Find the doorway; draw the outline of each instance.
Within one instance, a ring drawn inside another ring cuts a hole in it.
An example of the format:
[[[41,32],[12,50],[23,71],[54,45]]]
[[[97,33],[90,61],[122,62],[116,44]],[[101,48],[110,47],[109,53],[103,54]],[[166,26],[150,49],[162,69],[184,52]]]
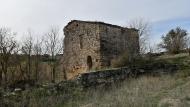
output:
[[[88,70],[91,70],[92,68],[92,57],[90,56],[87,57],[87,62]]]

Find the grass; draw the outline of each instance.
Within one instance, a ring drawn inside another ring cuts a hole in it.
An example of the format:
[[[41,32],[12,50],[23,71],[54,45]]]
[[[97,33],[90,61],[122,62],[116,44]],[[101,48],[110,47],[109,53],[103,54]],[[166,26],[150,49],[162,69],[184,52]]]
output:
[[[181,53],[183,54],[169,55],[164,55],[157,58],[156,59],[156,60],[161,61],[165,61],[167,63],[176,64],[180,66],[179,69],[180,74],[179,72],[178,75],[180,77],[186,77],[190,76],[190,56],[186,53]]]
[[[85,90],[81,91],[78,87],[68,88],[68,90],[54,93],[52,93],[48,90],[40,89],[30,90],[23,92],[21,96],[17,96],[2,100],[12,106],[9,107],[23,107],[21,106],[30,107],[190,107],[190,57],[186,54],[180,54],[178,55],[166,55],[158,57],[153,61],[162,61],[167,63],[178,64],[180,65],[180,69],[176,74],[172,75],[148,76],[143,76],[136,78],[130,78],[122,82],[118,83],[112,84],[112,86],[106,87],[98,87]]]
[[[103,89],[99,89],[88,91],[84,94],[84,98],[82,100],[77,99],[70,101],[72,102],[67,102],[67,104],[60,104],[60,106],[58,107],[170,107],[169,105],[175,106],[178,107],[189,107],[190,105],[190,78],[179,78],[177,79],[171,76],[167,75],[163,75],[158,77],[144,76],[137,79],[130,79],[118,85],[118,84],[108,88]]]
[[[156,58],[155,58],[154,62],[162,62],[167,63],[176,64],[180,65],[180,68],[178,72],[174,75],[163,75],[155,77],[149,76],[144,76],[136,79],[132,79],[132,78],[127,80],[122,83],[116,84],[111,87],[108,87],[104,89],[99,88],[99,89],[92,90],[88,91],[83,95],[83,99],[78,100],[70,101],[65,104],[60,104],[60,107],[168,107],[172,106],[177,107],[189,107],[190,105],[190,74],[190,57],[186,54],[180,54],[176,55],[166,55]]]
[[[43,90],[36,90],[25,92],[23,93],[22,97],[19,97],[20,99],[19,101],[18,97],[18,96],[8,102],[11,106],[9,107],[19,107],[23,106],[30,107],[168,107],[172,106],[177,107],[189,107],[190,105],[190,77],[182,78],[181,78],[174,76],[166,75],[163,75],[154,77],[150,76],[143,76],[136,79],[131,78],[121,83],[113,84],[112,86],[103,88],[93,88],[88,90],[82,91],[72,90],[76,92],[71,94],[65,93],[47,94],[49,93]]]

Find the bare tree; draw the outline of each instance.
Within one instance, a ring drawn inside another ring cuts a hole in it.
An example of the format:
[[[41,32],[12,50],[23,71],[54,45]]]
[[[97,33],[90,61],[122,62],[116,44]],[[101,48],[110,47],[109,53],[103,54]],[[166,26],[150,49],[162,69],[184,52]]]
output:
[[[34,60],[35,74],[35,81],[37,82],[39,78],[39,71],[41,58],[42,52],[42,46],[43,40],[38,38],[37,39],[34,44],[33,50],[34,56]]]
[[[29,79],[31,79],[32,69],[31,70],[32,64],[31,66],[32,62],[32,59],[31,59],[33,47],[34,43],[33,45],[33,35],[31,31],[28,31],[25,39],[23,42],[22,48],[22,52],[25,56],[26,55],[27,58],[26,59],[27,64],[26,65],[26,71],[27,79],[31,80]]]
[[[16,49],[17,44],[13,37],[14,36],[16,35],[12,33],[9,29],[5,28],[0,28],[0,84],[2,84],[2,74],[4,74],[4,80],[6,85],[7,79],[7,75],[10,59],[11,55],[14,51],[15,47]]]
[[[56,68],[58,65],[59,61],[56,57],[56,55],[57,55],[63,52],[62,40],[59,34],[59,29],[56,27],[51,27],[50,31],[49,32],[45,34],[45,42],[46,50],[47,54],[50,54],[50,57],[49,64],[51,68],[51,81],[54,82],[55,82],[56,74]]]
[[[19,43],[17,43],[17,45],[13,52],[11,56],[10,64],[11,66],[9,67],[10,75],[9,76],[10,80],[9,78],[9,83],[13,83],[18,80],[23,79],[17,76],[20,74],[20,70],[18,69],[19,67],[19,65],[21,61],[19,60],[20,56],[19,52],[20,50]]]
[[[140,31],[138,31],[139,35],[139,39],[140,51],[141,53],[145,53],[147,50],[149,46],[149,43],[148,42],[151,31],[151,26],[150,22],[147,21],[142,18],[138,18],[138,19],[133,20],[129,22],[129,26],[130,28],[134,28]]]

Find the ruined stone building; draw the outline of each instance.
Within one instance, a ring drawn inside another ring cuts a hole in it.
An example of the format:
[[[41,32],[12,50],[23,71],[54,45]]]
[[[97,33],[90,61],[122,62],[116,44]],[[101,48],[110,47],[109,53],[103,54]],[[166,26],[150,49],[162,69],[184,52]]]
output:
[[[131,55],[137,55],[139,52],[139,44],[138,31],[135,29],[124,28],[116,25],[106,24],[108,23],[98,22],[84,21],[72,20],[64,29],[65,38],[64,41],[64,46],[63,63],[63,67],[69,78],[79,73],[88,72],[92,72],[90,71],[110,66],[113,59],[118,57],[120,55],[125,52],[127,52]]]

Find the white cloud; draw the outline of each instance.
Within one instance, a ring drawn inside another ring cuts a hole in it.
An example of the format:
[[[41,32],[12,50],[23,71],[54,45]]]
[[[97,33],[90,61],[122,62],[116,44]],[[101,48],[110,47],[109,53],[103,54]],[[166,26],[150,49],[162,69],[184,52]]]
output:
[[[4,26],[11,27],[15,31],[19,32],[21,34],[30,28],[37,32],[44,32],[49,26],[53,25],[57,25],[63,28],[69,21],[73,19],[88,20],[94,20],[103,21],[115,24],[121,25],[125,25],[128,20],[139,17],[143,17],[150,20],[154,22],[162,20],[166,20],[176,18],[190,17],[190,14],[188,14],[190,7],[189,8],[190,1],[188,0],[130,0],[0,0],[0,26]]]

